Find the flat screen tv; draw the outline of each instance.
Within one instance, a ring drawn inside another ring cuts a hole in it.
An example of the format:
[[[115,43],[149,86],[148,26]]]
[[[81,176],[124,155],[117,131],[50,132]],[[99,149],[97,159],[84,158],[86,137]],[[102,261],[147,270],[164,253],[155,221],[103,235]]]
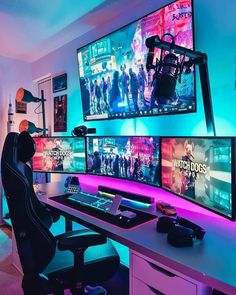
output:
[[[85,173],[86,171],[85,143],[85,138],[79,137],[38,137],[34,139],[36,146],[36,152],[33,158],[33,171],[42,172],[47,172],[70,173]]]
[[[153,88],[153,69],[148,74],[145,67],[148,50],[145,44],[145,40],[149,37],[156,35],[162,37],[165,33],[169,33],[174,36],[176,44],[182,46],[193,49],[193,11],[192,0],[179,0],[175,2],[151,13],[138,20],[127,25],[77,50],[77,55],[79,70],[79,81],[81,93],[84,121],[107,119],[111,119],[183,113],[196,111],[195,79],[194,68],[192,69],[191,73],[182,75],[181,83],[177,82],[174,100],[165,104],[158,104],[152,96]],[[160,49],[155,49],[154,60],[160,57]]]
[[[93,136],[87,138],[87,169],[88,173],[106,176],[111,176],[140,182],[157,186],[160,186],[159,165],[159,137],[141,136]]]
[[[234,170],[233,166],[234,160],[234,138],[218,137],[170,137],[161,139],[161,179],[162,187],[189,200],[194,202],[222,215],[231,219],[235,218],[233,194],[234,196]]]

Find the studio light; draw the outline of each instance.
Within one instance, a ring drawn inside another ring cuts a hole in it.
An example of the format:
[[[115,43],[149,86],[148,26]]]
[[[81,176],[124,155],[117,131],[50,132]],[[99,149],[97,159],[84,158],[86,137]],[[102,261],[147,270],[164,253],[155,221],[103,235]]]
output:
[[[26,131],[30,133],[30,134],[36,132],[36,133],[43,132],[43,136],[46,136],[46,130],[47,132],[46,125],[45,106],[44,92],[45,91],[41,90],[41,98],[36,97],[32,95],[32,93],[27,90],[23,88],[19,88],[16,93],[16,101],[19,102],[29,103],[32,102],[38,103],[39,101],[42,105],[42,114],[43,128],[37,128],[34,123],[30,122],[26,120],[21,121],[20,125],[19,126],[19,131]]]
[[[215,135],[215,127],[212,104],[207,59],[207,55],[204,53],[186,48],[175,44],[174,37],[168,33],[162,36],[162,38],[156,35],[146,39],[146,45],[149,50],[146,62],[146,68],[148,72],[152,69],[154,70],[153,81],[153,90],[151,97],[155,99],[158,104],[171,104],[175,99],[175,89],[177,80],[181,83],[181,75],[184,70],[185,74],[191,73],[191,67],[195,65],[199,66],[200,79],[201,85],[204,108],[207,131],[208,135]],[[160,59],[156,59],[153,65],[155,48],[161,49]],[[168,42],[163,39],[167,36],[171,37],[172,42]],[[164,54],[165,51],[169,52],[168,54]]]
[[[36,127],[35,124],[27,120],[22,120],[20,123],[19,128],[19,132],[21,132],[26,131],[31,134],[34,133],[39,133],[43,131],[43,129],[41,128]]]
[[[23,88],[19,88],[17,91],[16,96],[16,101],[19,102],[23,102],[27,103],[34,102],[38,102],[42,101],[38,98],[33,96],[32,93],[27,90]]]

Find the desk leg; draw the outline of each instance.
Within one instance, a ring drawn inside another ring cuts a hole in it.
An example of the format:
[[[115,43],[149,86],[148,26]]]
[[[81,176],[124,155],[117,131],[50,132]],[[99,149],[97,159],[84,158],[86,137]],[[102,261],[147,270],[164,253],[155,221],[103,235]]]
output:
[[[72,231],[72,220],[71,220],[66,217],[65,218],[65,231],[67,232]]]

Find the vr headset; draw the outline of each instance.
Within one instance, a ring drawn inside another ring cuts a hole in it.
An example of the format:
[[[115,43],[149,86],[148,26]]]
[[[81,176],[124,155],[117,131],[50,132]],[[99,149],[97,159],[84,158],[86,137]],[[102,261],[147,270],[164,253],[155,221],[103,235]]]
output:
[[[189,247],[193,246],[193,239],[195,238],[201,240],[203,239],[206,232],[205,230],[196,224],[193,223],[186,219],[179,217],[170,217],[162,216],[164,217],[159,217],[158,222],[157,220],[156,230],[161,233],[168,233],[167,237],[167,241],[172,245],[176,247]]]

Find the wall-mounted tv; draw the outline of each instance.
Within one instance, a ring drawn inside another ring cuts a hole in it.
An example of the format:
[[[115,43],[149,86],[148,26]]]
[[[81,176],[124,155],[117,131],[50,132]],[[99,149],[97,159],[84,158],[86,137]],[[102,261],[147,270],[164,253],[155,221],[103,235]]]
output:
[[[233,165],[234,161],[234,138],[221,137],[172,137],[161,138],[161,179],[162,187],[167,189],[172,192],[231,219],[235,219],[234,204],[234,169]]]
[[[143,136],[94,136],[90,137],[87,137],[87,171],[88,173],[106,176],[111,176],[140,182],[157,186],[161,185],[160,184],[159,157],[159,137]]]
[[[153,69],[148,74],[145,67],[148,50],[145,44],[145,40],[149,37],[156,35],[162,37],[164,33],[169,33],[174,36],[176,44],[182,46],[193,49],[193,27],[192,0],[179,0],[173,3],[155,11],[134,22],[91,43],[77,50],[77,55],[79,68],[80,86],[82,101],[84,121],[89,121],[94,120],[123,118],[169,114],[192,112],[196,112],[195,78],[194,69],[188,74],[183,74],[181,83],[177,82],[174,100],[165,104],[158,104],[155,100],[153,94]],[[160,50],[156,48],[154,59],[159,58]]]
[[[47,172],[70,173],[85,173],[86,171],[85,141],[85,138],[81,137],[38,137],[34,139],[36,146],[36,150],[35,154],[33,158],[33,171],[42,172]]]

